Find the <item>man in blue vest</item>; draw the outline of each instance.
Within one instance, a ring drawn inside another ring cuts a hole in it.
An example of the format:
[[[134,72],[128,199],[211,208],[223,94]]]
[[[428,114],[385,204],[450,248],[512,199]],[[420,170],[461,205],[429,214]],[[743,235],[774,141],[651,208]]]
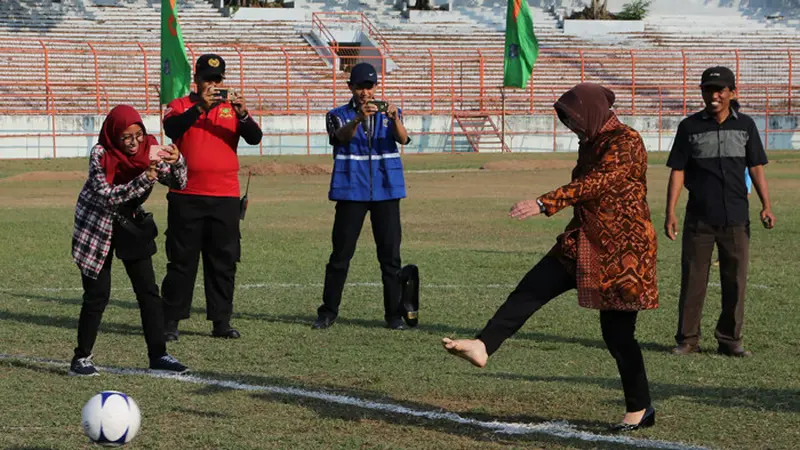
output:
[[[337,317],[351,258],[353,257],[366,214],[369,212],[382,275],[385,317],[388,327],[395,330],[404,330],[399,273],[401,267],[400,246],[401,242],[400,201],[406,194],[402,163],[397,144],[407,144],[411,141],[403,124],[401,110],[391,103],[378,101],[374,97],[378,82],[376,69],[368,63],[359,63],[352,68],[348,85],[353,95],[350,102],[327,112],[326,123],[330,143],[333,147],[334,166],[328,198],[337,203],[332,235],[333,248],[326,270],[322,304],[318,309],[318,317],[313,326],[314,330],[329,328]]]

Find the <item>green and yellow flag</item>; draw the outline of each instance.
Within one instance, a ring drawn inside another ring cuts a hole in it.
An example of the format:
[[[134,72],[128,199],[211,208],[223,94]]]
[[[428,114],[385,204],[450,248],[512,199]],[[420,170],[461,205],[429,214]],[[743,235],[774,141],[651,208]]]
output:
[[[525,88],[532,73],[535,62],[538,56],[539,48],[533,26],[533,19],[526,0],[508,0],[508,4],[505,43],[504,68],[504,87],[510,87]]]
[[[185,47],[177,17],[176,0],[162,0],[161,19],[161,85],[160,98],[161,104],[168,104],[174,99],[182,97],[188,94],[191,81],[191,67],[187,58]]]

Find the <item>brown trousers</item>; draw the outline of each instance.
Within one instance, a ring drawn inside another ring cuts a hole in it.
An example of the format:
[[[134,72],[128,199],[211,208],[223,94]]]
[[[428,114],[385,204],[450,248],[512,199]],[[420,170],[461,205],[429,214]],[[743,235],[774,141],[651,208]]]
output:
[[[682,269],[681,288],[679,300],[679,319],[677,333],[675,339],[678,344],[697,344],[701,335],[701,317],[708,284],[712,252],[715,243],[718,247],[722,306],[722,310],[716,326],[715,336],[721,346],[732,348],[741,345],[741,333],[743,322],[745,293],[749,256],[750,225],[715,226],[687,217],[684,223],[684,232],[682,242]]]

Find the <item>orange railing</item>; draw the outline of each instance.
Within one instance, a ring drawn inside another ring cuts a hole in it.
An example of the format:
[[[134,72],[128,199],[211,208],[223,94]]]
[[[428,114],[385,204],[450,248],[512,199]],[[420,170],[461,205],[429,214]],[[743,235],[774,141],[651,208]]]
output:
[[[794,76],[795,50],[751,51],[663,51],[656,54],[636,51],[543,49],[527,89],[506,89],[506,114],[532,114],[549,112],[551,89],[563,90],[578,82],[590,81],[603,83],[618,92],[617,108],[627,114],[647,114],[684,115],[697,108],[700,98],[697,86],[702,68],[715,63],[728,64],[738,72],[740,93],[750,111],[764,112],[766,91],[773,98],[772,107],[775,113],[796,114],[800,85]],[[0,114],[31,114],[49,111],[58,114],[103,114],[107,104],[132,103],[144,113],[152,114],[158,111],[159,54],[157,44],[152,42],[111,43],[101,42],[33,41],[24,44],[0,40],[0,54],[11,62],[5,67],[15,77],[1,88],[10,93],[0,97]],[[398,68],[391,71],[384,63],[382,85],[384,96],[397,97],[402,90],[408,114],[450,114],[451,110],[496,111],[500,109],[503,57],[498,51],[451,49],[441,47],[387,52],[378,47],[368,56],[355,56],[397,64]],[[312,112],[324,112],[350,95],[341,79],[347,76],[334,64],[337,56],[308,46],[263,46],[251,44],[190,45],[186,46],[191,59],[211,50],[224,56],[228,63],[228,83],[247,93],[259,88],[264,106],[260,114],[292,114],[306,112],[291,99],[310,97]],[[15,65],[14,59],[24,57],[38,60],[36,64]],[[33,96],[49,90],[50,109],[43,97]],[[25,101],[12,103],[8,98],[19,94]]]
[[[617,93],[616,111],[624,115],[650,116],[658,119],[652,132],[674,129],[674,119],[665,124],[663,118],[682,116],[701,107],[698,76],[707,65],[724,64],[737,71],[741,101],[747,111],[767,117],[797,114],[800,85],[795,78],[796,50],[663,50],[658,51],[620,50],[543,49],[527,89],[502,89],[502,50],[433,47],[417,50],[389,44],[360,13],[335,16],[336,20],[359,22],[383,46],[369,50],[368,59],[382,61],[381,96],[402,105],[407,115],[432,114],[452,117],[458,112],[477,112],[499,116],[528,115],[553,117],[553,128],[544,132],[553,135],[555,146],[558,124],[551,106],[557,95],[579,81],[601,82]],[[0,53],[8,62],[4,69],[15,79],[0,86],[0,115],[48,115],[54,126],[45,134],[56,142],[55,117],[59,115],[105,114],[111,105],[129,103],[145,114],[159,114],[159,50],[157,42],[97,42],[0,40]],[[265,46],[253,44],[187,44],[190,59],[211,51],[225,57],[228,64],[228,83],[244,92],[254,113],[260,116],[279,115],[304,115],[307,122],[346,100],[350,95],[331,47],[317,48],[306,46]],[[317,32],[323,35],[331,22],[322,12],[311,18]],[[768,119],[764,134],[794,131],[772,128]],[[316,130],[306,129],[309,152]],[[539,132],[506,131],[508,137]],[[454,138],[460,131],[452,127],[448,133]],[[398,68],[389,71],[390,62]]]
[[[326,23],[335,27],[340,24],[357,24],[361,27],[361,32],[367,35],[375,41],[380,47],[383,54],[390,54],[390,45],[388,40],[365,14],[361,12],[316,12],[312,14],[312,31],[317,31],[319,36],[323,39],[329,41],[333,47],[336,41],[329,27]]]

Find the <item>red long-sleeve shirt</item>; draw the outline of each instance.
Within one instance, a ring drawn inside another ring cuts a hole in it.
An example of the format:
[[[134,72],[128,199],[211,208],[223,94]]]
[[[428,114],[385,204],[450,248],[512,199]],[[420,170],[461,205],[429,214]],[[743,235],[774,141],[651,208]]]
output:
[[[174,141],[187,161],[188,179],[186,188],[179,193],[184,194],[223,197],[238,197],[240,193],[238,174],[239,164],[237,153],[238,144],[244,124],[257,127],[250,116],[239,120],[232,105],[226,102],[218,105],[207,112],[198,113],[199,117],[189,128]],[[163,118],[165,122],[172,117],[179,116],[195,106],[197,102],[194,94],[171,101]]]

